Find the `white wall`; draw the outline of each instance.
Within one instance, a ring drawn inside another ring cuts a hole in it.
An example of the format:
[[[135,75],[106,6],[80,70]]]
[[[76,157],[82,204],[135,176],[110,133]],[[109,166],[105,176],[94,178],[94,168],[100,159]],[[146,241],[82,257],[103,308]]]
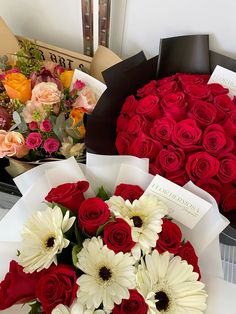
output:
[[[111,27],[111,32],[110,47],[118,54],[125,58],[143,49],[148,57],[158,54],[159,42],[160,38],[189,34],[205,33],[210,34],[210,48],[216,51],[232,57],[236,57],[236,38],[235,31],[236,9],[236,0],[112,0]],[[33,38],[75,51],[83,52],[81,8],[81,0],[0,0],[0,14],[6,21],[14,33]],[[0,45],[3,44],[0,38]]]
[[[169,37],[181,35],[196,34],[201,33],[210,34],[210,48],[220,53],[236,58],[236,35],[235,31],[236,9],[236,0],[127,0],[125,27],[122,48],[122,56],[127,57],[141,50],[145,51],[148,57],[158,54],[159,43],[159,39]]]
[[[75,51],[82,52],[83,50],[82,29],[81,6],[81,0],[4,0],[0,0],[0,14],[14,33],[20,35],[46,42],[60,47]],[[3,44],[0,38],[0,45]]]

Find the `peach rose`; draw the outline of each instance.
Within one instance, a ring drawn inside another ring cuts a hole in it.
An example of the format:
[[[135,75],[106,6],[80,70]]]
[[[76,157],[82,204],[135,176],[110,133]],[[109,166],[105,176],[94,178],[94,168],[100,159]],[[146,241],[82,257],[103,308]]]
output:
[[[8,95],[11,99],[18,99],[23,103],[24,103],[31,98],[31,80],[28,80],[27,77],[20,73],[11,73],[6,75],[4,80],[3,83],[5,89]]]
[[[74,108],[81,108],[87,113],[92,113],[97,102],[96,98],[96,94],[90,89],[91,88],[85,87],[79,97],[78,97],[73,105]]]
[[[16,156],[17,158],[21,158],[27,155],[29,151],[25,145],[25,141],[23,135],[20,133],[12,131],[8,132],[4,130],[0,130],[0,158],[2,158],[6,156],[10,157],[12,156]]]
[[[32,102],[35,102],[40,103],[44,105],[53,105],[59,102],[60,102],[61,97],[61,93],[58,89],[57,85],[55,83],[49,82],[41,82],[34,87],[32,91],[32,99],[31,97]]]

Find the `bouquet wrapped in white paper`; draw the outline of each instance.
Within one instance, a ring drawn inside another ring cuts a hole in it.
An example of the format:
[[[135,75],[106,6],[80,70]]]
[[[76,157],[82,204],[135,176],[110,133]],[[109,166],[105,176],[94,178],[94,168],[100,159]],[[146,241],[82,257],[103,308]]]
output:
[[[229,223],[219,212],[215,201],[210,195],[189,182],[184,189],[159,176],[154,177],[148,173],[148,160],[129,156],[107,156],[87,154],[87,165],[77,164],[74,158],[45,164],[31,170],[14,179],[23,196],[0,222],[0,256],[1,260],[0,277],[0,310],[12,307],[2,313],[29,313],[31,308],[32,313],[98,313],[149,313],[205,313],[209,314],[234,313],[233,303],[236,287],[223,281],[218,235]],[[11,305],[28,302],[23,308]]]

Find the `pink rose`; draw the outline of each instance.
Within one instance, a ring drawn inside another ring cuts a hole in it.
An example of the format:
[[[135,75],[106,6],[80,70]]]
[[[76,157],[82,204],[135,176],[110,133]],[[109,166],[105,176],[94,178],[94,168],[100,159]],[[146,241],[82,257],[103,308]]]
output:
[[[50,132],[52,129],[52,125],[49,119],[46,119],[40,123],[40,127],[41,131],[46,132]]]
[[[57,139],[50,137],[52,138],[48,138],[44,143],[43,148],[44,148],[46,152],[50,153],[50,154],[55,152],[58,151],[60,144],[60,143]]]
[[[87,87],[85,87],[80,95],[76,100],[73,105],[74,108],[82,108],[85,112],[90,113],[92,113],[95,107],[97,102],[96,98],[96,94],[90,89]]]
[[[31,132],[33,133],[30,133],[26,139],[26,144],[27,148],[31,149],[35,149],[39,147],[42,143],[42,137],[40,133],[36,132]]]
[[[82,90],[85,86],[85,83],[80,80],[76,80],[74,84],[73,85],[73,90],[77,90],[78,91]]]
[[[33,121],[31,121],[28,125],[29,129],[32,131],[37,130],[38,126],[37,122]]]

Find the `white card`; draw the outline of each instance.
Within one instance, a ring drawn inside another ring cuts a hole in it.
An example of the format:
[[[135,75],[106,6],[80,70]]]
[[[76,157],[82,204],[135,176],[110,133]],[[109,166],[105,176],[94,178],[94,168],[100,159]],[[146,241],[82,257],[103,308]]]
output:
[[[208,82],[208,84],[214,83],[218,83],[225,87],[229,89],[229,96],[232,97],[236,95],[236,73],[232,71],[218,65],[217,65],[210,78]]]
[[[103,83],[91,76],[75,68],[74,73],[72,80],[71,86],[72,88],[76,80],[80,80],[86,84],[86,86],[87,86],[93,90],[96,95],[97,101],[106,89],[108,87]]]
[[[211,204],[192,193],[188,191],[174,183],[158,175],[156,175],[150,184],[144,194],[151,195],[157,195],[160,199],[164,201],[169,208],[169,215],[177,221],[189,228],[193,229],[195,226],[208,211],[212,206]]]

